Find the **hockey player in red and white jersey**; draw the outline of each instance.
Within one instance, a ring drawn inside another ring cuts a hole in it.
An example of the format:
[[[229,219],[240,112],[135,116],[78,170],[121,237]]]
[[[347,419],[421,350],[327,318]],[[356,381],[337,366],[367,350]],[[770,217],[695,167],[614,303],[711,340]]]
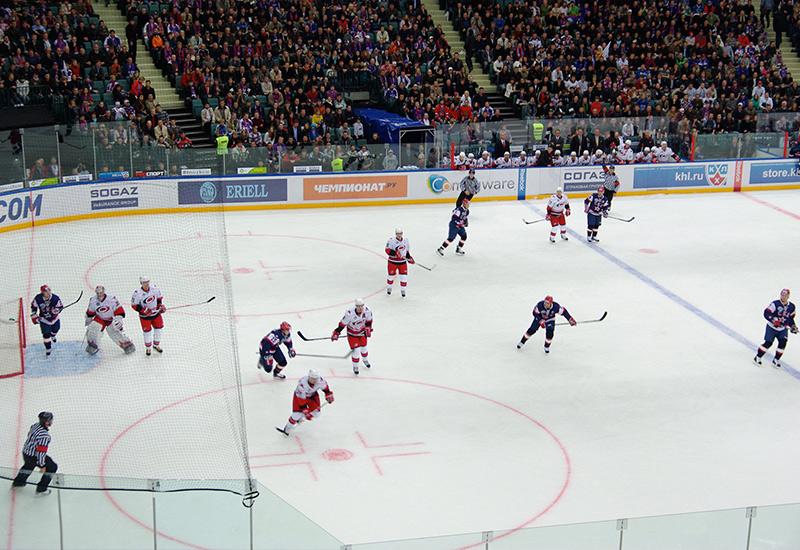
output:
[[[523,168],[527,167],[528,160],[526,151],[522,150],[517,157],[512,158],[512,167],[518,167]]]
[[[668,146],[666,141],[661,141],[659,147],[653,150],[653,155],[655,158],[654,162],[661,163],[676,163],[680,162],[680,157]]]
[[[146,353],[147,357],[151,355],[151,348],[160,353],[164,352],[161,346],[161,335],[164,327],[163,314],[166,310],[161,292],[155,285],[151,285],[149,277],[142,276],[140,280],[140,288],[135,290],[132,296],[131,303],[132,310],[138,312],[140,323],[143,331]]]
[[[597,149],[595,153],[591,156],[591,165],[601,165],[605,164],[606,155],[604,153],[601,149]]]
[[[631,140],[626,140],[618,146],[615,152],[615,164],[632,164],[635,160],[633,148],[632,150],[631,145]]]
[[[351,351],[351,355],[353,371],[357,376],[359,373],[359,362],[362,358],[365,367],[371,368],[368,358],[368,349],[367,344],[368,338],[372,336],[373,316],[371,310],[365,306],[364,301],[360,299],[355,299],[355,307],[347,310],[331,336],[331,341],[337,341],[342,331],[346,328],[348,341]]]
[[[498,168],[513,168],[513,163],[510,154],[507,150],[502,157],[498,157],[495,162],[495,166]]]
[[[559,187],[549,200],[547,206],[547,212],[546,219],[550,221],[551,225],[550,236],[550,242],[555,244],[556,228],[560,226],[560,231],[561,239],[567,241],[566,217],[571,214],[568,198],[563,192],[562,188]]]
[[[391,295],[396,274],[399,272],[400,276],[400,288],[402,297],[406,297],[408,265],[416,263],[411,255],[409,241],[404,236],[402,228],[396,228],[394,237],[390,237],[387,242],[385,250],[388,256],[387,295]]]
[[[578,158],[578,160],[577,164],[580,166],[587,166],[592,164],[592,158],[588,150],[584,150],[582,155]]]
[[[556,149],[552,158],[551,163],[552,166],[563,166],[564,164],[564,158],[563,158],[560,150]]]
[[[326,400],[328,404],[334,403],[334,395],[327,382],[317,371],[310,370],[308,374],[299,380],[293,397],[292,412],[287,422],[283,428],[276,427],[276,430],[287,436],[297,425],[305,420],[310,421],[318,417],[321,412],[321,403],[319,393],[321,390],[325,395]]]
[[[86,337],[87,343],[86,352],[92,355],[96,354],[99,348],[98,342],[103,332],[107,332],[110,338],[127,354],[135,352],[135,346],[124,332],[123,320],[125,316],[125,311],[115,296],[107,295],[103,286],[96,286],[95,295],[91,298],[86,313]]]
[[[477,160],[476,165],[477,168],[494,168],[494,161],[491,157],[490,153],[484,150],[481,155]]]
[[[578,157],[576,152],[572,151],[569,156],[566,156],[563,162],[562,166],[574,166],[578,165]]]

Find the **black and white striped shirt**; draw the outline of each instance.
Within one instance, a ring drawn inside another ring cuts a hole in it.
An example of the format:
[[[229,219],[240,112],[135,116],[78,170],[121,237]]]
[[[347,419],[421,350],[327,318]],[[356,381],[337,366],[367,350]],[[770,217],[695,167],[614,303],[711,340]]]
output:
[[[51,440],[51,436],[47,428],[38,423],[31,426],[26,440],[22,450],[23,455],[30,456],[35,456],[37,459],[37,464],[40,468],[45,466],[45,459]]]

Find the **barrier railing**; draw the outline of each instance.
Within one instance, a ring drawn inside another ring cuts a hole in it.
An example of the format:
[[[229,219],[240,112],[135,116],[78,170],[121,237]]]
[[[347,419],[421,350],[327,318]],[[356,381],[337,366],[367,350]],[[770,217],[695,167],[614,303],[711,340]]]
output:
[[[247,148],[239,146],[220,151],[206,148],[171,148],[159,146],[129,122],[95,124],[87,127],[61,126],[17,130],[0,139],[0,185],[35,186],[69,182],[164,176],[214,176],[261,173],[295,173],[373,171],[389,171],[403,169],[430,169],[450,166],[450,154],[474,153],[476,158],[485,150],[493,152],[501,139],[511,143],[513,155],[521,148],[541,147],[546,136],[521,138],[510,122],[451,124],[437,129],[434,141],[418,143],[378,144],[357,140],[350,144],[297,146],[292,148],[280,145]],[[649,135],[657,142],[664,137],[675,152],[686,160],[718,160],[748,158],[787,158],[798,135],[794,132],[663,135],[660,128]],[[551,136],[560,128],[567,144],[572,132],[581,127],[588,136],[597,128],[604,132],[603,122],[619,119],[561,119],[547,122],[544,132]],[[632,140],[635,151],[642,148],[641,141],[645,131],[641,120],[631,120],[635,133]]]

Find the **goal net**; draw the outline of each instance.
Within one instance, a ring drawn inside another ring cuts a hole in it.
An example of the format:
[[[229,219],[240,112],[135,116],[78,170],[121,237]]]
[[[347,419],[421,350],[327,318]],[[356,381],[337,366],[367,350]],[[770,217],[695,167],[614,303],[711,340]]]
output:
[[[127,214],[138,214],[136,201],[96,198],[86,190],[86,195],[104,216],[60,223],[34,223],[28,228],[0,233],[0,269],[9,285],[0,289],[4,318],[20,319],[20,323],[1,323],[2,374],[25,374],[0,381],[0,470],[12,469],[19,464],[18,450],[40,410],[54,412],[51,452],[64,476],[60,483],[112,489],[148,490],[156,479],[161,490],[219,489],[246,492],[250,478],[243,401],[226,230],[226,212],[216,210],[115,216],[115,209],[128,208]],[[96,354],[87,353],[86,307],[100,284],[109,296],[115,296],[125,311],[124,334],[136,348],[131,354],[112,338],[110,327],[99,334]],[[24,357],[19,354],[22,322],[19,296],[27,307],[42,285],[48,285],[64,305],[79,301],[61,312],[57,339],[48,355],[39,327],[26,320],[29,331]],[[130,303],[143,275],[162,292],[165,308],[159,349],[146,354],[145,329]],[[137,183],[115,183],[106,188],[127,197],[143,192]],[[176,187],[148,182],[148,193],[163,189],[166,205]],[[46,192],[49,203],[59,200],[59,189]]]
[[[25,328],[23,302],[22,298],[0,301],[0,378],[6,378],[20,375],[24,373]]]

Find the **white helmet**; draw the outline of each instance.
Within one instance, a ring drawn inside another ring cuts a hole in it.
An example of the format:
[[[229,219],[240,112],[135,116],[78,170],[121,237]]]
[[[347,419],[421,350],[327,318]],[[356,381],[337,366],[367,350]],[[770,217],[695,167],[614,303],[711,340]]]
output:
[[[509,151],[505,151],[507,152],[504,152],[504,157],[509,156],[510,156],[510,152]]]
[[[571,157],[577,157],[577,153],[574,151],[573,150],[570,154]]]
[[[489,154],[490,153],[486,150],[485,150],[482,152],[482,156],[488,156]]]
[[[356,298],[355,301],[355,306],[358,307],[363,307],[365,304],[362,298]]]
[[[141,285],[142,284],[148,283],[150,282],[150,278],[147,276],[140,276],[139,280]]]
[[[462,159],[466,158],[466,153],[462,151],[462,152],[459,153],[459,157]]]
[[[399,227],[398,226],[395,230],[395,234],[403,234],[403,229]]]
[[[561,151],[557,149],[554,154],[557,155],[561,155]]]
[[[650,147],[645,147],[644,149],[644,153],[649,153],[651,151]]]
[[[599,156],[603,154],[603,151],[600,149],[598,149],[595,154],[597,156]]]
[[[561,187],[557,187],[556,192],[557,193],[563,193],[563,189]]]
[[[538,157],[539,156],[541,155],[541,150],[537,149],[537,151],[536,149],[534,155]]]
[[[523,151],[520,151],[519,155],[521,156],[525,156],[527,155],[526,151],[522,150]]]
[[[313,380],[319,380],[320,376],[320,375],[317,370],[311,369],[308,373],[308,379]]]
[[[667,142],[665,141],[661,141],[660,144],[662,146],[666,146],[667,144]]]
[[[632,144],[631,140],[626,140],[625,143],[626,146],[630,146]]]
[[[583,152],[583,156],[589,156],[589,152],[588,150],[584,150]]]
[[[105,294],[105,290],[104,286],[100,285],[97,285],[95,289],[95,294],[98,296],[103,295]]]
[[[468,156],[468,158],[472,159],[474,158],[474,154],[473,153],[469,153]]]

